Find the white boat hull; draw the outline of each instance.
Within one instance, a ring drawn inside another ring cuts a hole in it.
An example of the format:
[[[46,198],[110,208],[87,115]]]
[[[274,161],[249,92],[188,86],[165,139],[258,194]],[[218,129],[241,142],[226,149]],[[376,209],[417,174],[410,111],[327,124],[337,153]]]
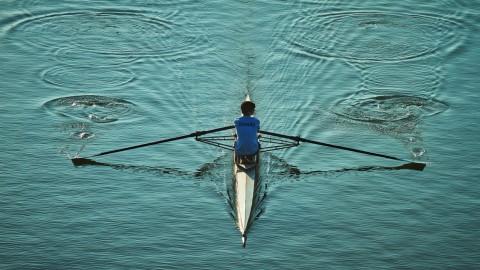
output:
[[[258,182],[258,154],[254,163],[238,164],[234,161],[234,179],[235,201],[235,217],[238,228],[242,234],[242,241],[245,246],[246,243],[246,238],[248,230],[253,223],[257,214],[258,190],[257,192]]]

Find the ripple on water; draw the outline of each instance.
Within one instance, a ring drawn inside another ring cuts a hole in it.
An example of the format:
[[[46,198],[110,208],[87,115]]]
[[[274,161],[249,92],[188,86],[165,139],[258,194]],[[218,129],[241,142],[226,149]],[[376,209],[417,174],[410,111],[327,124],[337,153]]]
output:
[[[406,122],[410,121],[417,122],[418,118],[426,117],[438,114],[448,109],[448,104],[432,98],[427,98],[415,96],[404,95],[374,96],[362,95],[357,97],[351,97],[338,101],[333,108],[333,112],[340,117],[352,120],[376,124],[389,124],[393,122]]]
[[[362,69],[363,84],[363,88],[370,92],[388,94],[394,93],[409,94],[420,96],[429,96],[435,93],[439,86],[441,81],[441,76],[439,66],[433,66],[428,63],[408,64],[388,63],[376,63],[374,64]]]
[[[117,66],[121,64],[128,64],[134,62],[140,58],[136,55],[121,55],[101,54],[83,49],[79,48],[63,47],[55,51],[55,55],[58,61],[62,63],[63,65],[67,64],[72,65],[86,65],[100,67],[104,67]]]
[[[82,89],[95,88],[107,88],[120,86],[126,84],[134,79],[134,75],[130,71],[125,69],[111,68],[87,67],[60,66],[48,70],[42,74],[42,79],[46,82],[57,86]]]
[[[448,110],[449,105],[437,99],[420,97],[411,95],[369,95],[361,93],[355,95],[338,101],[330,111],[338,117],[336,123],[349,123],[349,125],[361,124],[375,131],[392,137],[404,143],[408,148],[410,152],[411,158],[418,159],[428,160],[428,155],[425,155],[426,151],[422,136],[418,128],[424,118],[438,114]]]
[[[135,108],[135,104],[129,101],[122,99],[110,97],[93,95],[82,95],[80,96],[71,96],[54,99],[47,102],[43,105],[47,110],[61,116],[81,121],[88,120],[95,123],[108,123],[117,121],[121,119],[123,120],[134,113]]]
[[[168,58],[173,57],[188,57],[200,53],[209,48],[209,42],[205,37],[196,35],[196,30],[180,22],[176,23],[176,19],[181,20],[176,13],[160,14],[147,14],[146,12],[130,10],[102,10],[98,11],[84,11],[57,13],[51,13],[28,17],[19,21],[9,30],[7,35],[29,46],[45,49],[56,48],[75,48],[79,52],[85,52],[106,55],[110,57],[120,56],[128,58],[147,56],[155,56]]]
[[[293,46],[294,51],[305,55],[317,57],[338,58],[356,62],[369,61],[400,61],[426,57],[434,54],[441,49],[451,51],[462,42],[459,29],[461,25],[455,21],[433,15],[419,14],[406,14],[371,12],[352,12],[322,13],[311,10],[304,13],[293,15],[297,17],[290,30],[287,39]]]

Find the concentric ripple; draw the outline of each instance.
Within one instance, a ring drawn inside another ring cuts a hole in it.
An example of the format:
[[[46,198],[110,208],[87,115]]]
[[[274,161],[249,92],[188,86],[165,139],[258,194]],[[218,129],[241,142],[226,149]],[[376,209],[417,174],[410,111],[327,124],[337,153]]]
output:
[[[404,64],[400,65],[395,63],[375,63],[374,65],[370,65],[362,70],[363,80],[363,87],[367,90],[371,92],[388,94],[389,93],[395,93],[410,94],[418,96],[421,95],[425,96],[433,94],[437,90],[441,80],[440,70],[435,66],[430,65],[430,63],[422,64]]]
[[[88,120],[95,123],[108,123],[117,121],[130,115],[134,112],[135,104],[129,101],[121,99],[109,97],[92,95],[82,95],[80,96],[72,96],[59,98],[51,100],[45,103],[44,106],[47,110],[61,116],[74,119],[80,121]]]
[[[122,55],[102,54],[94,52],[79,48],[63,47],[55,51],[55,55],[58,61],[63,64],[80,65],[84,65],[100,67],[104,67],[117,66],[121,64],[125,64],[134,62],[139,59],[140,56],[134,55]]]
[[[195,30],[182,23],[175,24],[172,20],[177,18],[176,13],[149,15],[142,11],[124,10],[105,10],[103,11],[85,11],[62,13],[52,13],[36,16],[32,16],[19,21],[9,30],[8,35],[31,46],[43,48],[76,48],[88,52],[107,55],[131,57],[136,56],[151,56],[174,57],[179,55],[196,53],[208,48],[208,42],[206,38],[195,35]]]
[[[46,82],[54,85],[64,87],[85,89],[86,88],[103,88],[114,87],[126,84],[134,79],[134,75],[129,71],[124,69],[89,67],[79,67],[61,66],[48,70],[42,75],[42,79]]]
[[[294,23],[289,33],[293,33],[287,39],[294,47],[296,52],[316,57],[339,58],[354,61],[398,61],[419,58],[434,54],[440,50],[447,50],[451,51],[463,41],[459,34],[461,25],[455,21],[431,15],[417,14],[402,14],[371,12],[320,13],[313,11],[298,15],[298,19]]]
[[[405,122],[412,121],[416,122],[420,118],[435,115],[447,110],[450,107],[445,103],[435,99],[429,99],[415,96],[399,95],[392,95],[390,96],[384,96],[354,97],[341,100],[337,103],[333,109],[334,113],[341,117],[357,121],[379,124],[404,121]]]

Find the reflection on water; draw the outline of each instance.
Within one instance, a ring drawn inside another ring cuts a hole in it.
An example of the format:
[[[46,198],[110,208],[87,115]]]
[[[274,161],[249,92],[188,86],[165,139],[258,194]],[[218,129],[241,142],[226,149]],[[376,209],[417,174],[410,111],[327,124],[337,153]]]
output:
[[[87,158],[75,157],[71,157],[71,160],[74,166],[102,166],[109,167],[116,170],[129,170],[136,173],[147,173],[155,175],[160,175],[169,174],[181,177],[193,177],[194,175],[193,173],[187,172],[177,168],[164,167],[159,165],[155,166],[149,166],[129,164],[123,164],[103,162]]]

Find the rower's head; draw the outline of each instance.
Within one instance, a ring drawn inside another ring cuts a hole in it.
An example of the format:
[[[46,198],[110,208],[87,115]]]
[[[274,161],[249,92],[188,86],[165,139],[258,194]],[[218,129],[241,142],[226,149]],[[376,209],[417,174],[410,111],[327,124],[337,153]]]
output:
[[[253,102],[249,101],[244,101],[241,105],[241,110],[243,115],[246,116],[250,116],[254,114],[255,108],[255,104]]]

